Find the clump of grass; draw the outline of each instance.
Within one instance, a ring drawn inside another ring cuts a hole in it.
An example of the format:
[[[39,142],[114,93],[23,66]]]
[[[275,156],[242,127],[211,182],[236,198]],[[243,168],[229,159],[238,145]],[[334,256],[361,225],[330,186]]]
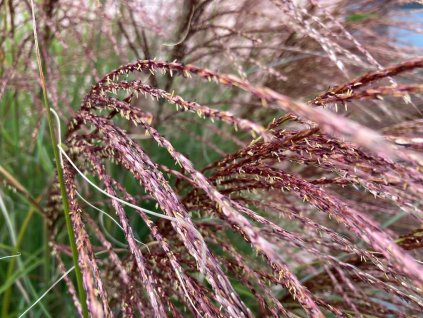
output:
[[[229,277],[241,281],[265,311],[286,317],[291,309],[285,306],[283,299],[297,303],[311,317],[321,317],[329,312],[342,316],[344,311],[365,312],[370,306],[383,313],[392,312],[375,299],[365,297],[352,286],[371,284],[385,297],[399,297],[406,301],[403,306],[397,303],[398,309],[417,313],[421,305],[418,294],[423,278],[422,266],[397,243],[390,233],[381,228],[354,203],[334,192],[331,188],[356,185],[398,206],[421,220],[421,211],[417,204],[422,192],[422,177],[418,171],[417,155],[397,148],[375,132],[327,111],[296,102],[267,88],[257,87],[244,80],[188,65],[142,60],[123,66],[105,76],[87,94],[80,109],[70,121],[66,138],[67,152],[74,159],[63,164],[75,231],[80,243],[78,247],[90,313],[95,316],[112,315],[106,278],[102,277],[83,220],[94,229],[93,235],[109,250],[110,260],[126,287],[133,278],[146,290],[147,300],[143,294],[121,294],[122,308],[131,312],[141,303],[159,317],[178,310],[168,301],[175,297],[196,315],[219,316],[218,303],[224,316],[251,316],[251,312],[235,290]],[[151,115],[135,105],[138,94],[164,99],[179,112],[194,112],[201,118],[221,121],[258,136],[251,144],[207,166],[208,176],[197,170],[189,159],[181,153],[151,125]],[[129,81],[120,78],[144,71],[182,76],[189,80],[191,75],[240,88],[260,98],[264,103],[273,104],[292,112],[271,122],[267,128],[225,112],[185,100],[177,94],[154,88],[137,80]],[[121,223],[131,252],[132,266],[138,278],[130,275],[110,243],[80,206],[75,191],[74,161],[99,180],[110,197]],[[136,205],[137,200],[126,191],[125,186],[108,174],[105,165],[107,161],[113,162],[131,174],[158,205],[164,216],[158,223],[170,222],[157,227],[142,209],[137,210],[159,245],[144,256],[136,242],[119,196]],[[159,145],[166,150],[181,170],[157,166],[139,144],[135,143],[113,120],[117,115],[139,126]],[[355,89],[376,80],[420,67],[422,60],[415,60],[361,77],[315,99],[314,104],[322,105],[327,98],[342,98],[343,91]],[[304,285],[280,253],[286,248],[299,249],[311,257],[316,266],[323,269]],[[244,255],[224,239],[228,233],[238,233],[260,257],[251,263],[251,255]],[[316,168],[320,175],[328,172],[329,177],[313,178],[287,172],[286,161]],[[325,297],[312,283],[326,278],[343,299],[344,305]],[[288,231],[276,220],[277,216],[293,220],[308,231]],[[277,300],[269,285],[286,287],[287,294]],[[223,254],[209,247],[204,250],[198,232],[212,245],[223,250]],[[177,189],[171,186],[164,173],[173,175],[182,185]],[[193,275],[199,268],[205,276],[205,281],[196,279]],[[329,226],[321,221],[324,215],[337,221]],[[393,96],[401,95],[401,86],[390,87]],[[345,254],[341,257],[327,251],[328,246]],[[196,210],[203,218],[193,220],[191,215]],[[361,98],[354,90],[348,99]],[[316,222],[312,215],[318,211],[321,215]],[[282,128],[298,122],[297,128]],[[382,142],[384,156],[378,155]],[[356,242],[354,238],[366,243],[368,247]],[[211,221],[201,221],[211,215]]]
[[[390,1],[358,1],[353,5],[340,1],[329,5],[311,0],[303,3],[289,0],[253,1],[185,1],[181,4],[146,7],[132,1],[121,2],[119,8],[108,2],[78,3],[63,1],[44,1],[39,10],[37,52],[38,66],[31,55],[34,44],[24,2],[0,2],[5,19],[0,34],[0,110],[5,119],[1,125],[0,154],[0,178],[7,187],[4,197],[9,227],[19,226],[19,241],[1,245],[7,258],[1,259],[0,275],[7,283],[2,287],[4,315],[24,315],[42,305],[43,314],[74,313],[96,317],[174,317],[244,317],[261,316],[284,317],[413,317],[423,311],[423,269],[421,261],[423,176],[422,171],[421,71],[423,63],[419,49],[397,45],[388,30],[405,23],[395,19],[399,8]],[[30,207],[26,216],[17,212],[25,205]],[[63,214],[63,199],[68,200],[68,213]],[[51,141],[43,136],[48,123]],[[51,164],[50,151],[54,151],[56,166]],[[73,269],[79,278],[74,287]],[[13,274],[16,259],[20,270]],[[68,122],[64,131],[60,122]],[[45,244],[39,249],[41,236]]]

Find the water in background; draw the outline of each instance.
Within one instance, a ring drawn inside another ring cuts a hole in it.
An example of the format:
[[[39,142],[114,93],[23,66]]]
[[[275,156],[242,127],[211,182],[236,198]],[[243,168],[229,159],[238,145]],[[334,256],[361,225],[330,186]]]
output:
[[[403,21],[417,22],[422,24],[419,26],[420,30],[420,33],[415,32],[403,29],[394,28],[393,32],[395,32],[398,39],[401,43],[407,42],[407,44],[411,44],[418,47],[423,47],[423,5],[415,3],[411,4],[408,4],[401,6],[400,10],[404,10],[408,11],[409,15],[404,17],[404,16],[397,17]]]

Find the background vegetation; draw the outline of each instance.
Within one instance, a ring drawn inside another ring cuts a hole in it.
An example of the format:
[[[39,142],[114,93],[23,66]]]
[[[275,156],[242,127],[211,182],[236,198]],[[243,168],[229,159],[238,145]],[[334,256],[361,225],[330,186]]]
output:
[[[216,0],[136,1],[0,0],[0,317],[56,317],[60,316],[125,317],[265,317],[418,317],[423,310],[422,222],[423,172],[422,69],[422,6],[415,1]],[[63,174],[62,190],[56,173]]]

